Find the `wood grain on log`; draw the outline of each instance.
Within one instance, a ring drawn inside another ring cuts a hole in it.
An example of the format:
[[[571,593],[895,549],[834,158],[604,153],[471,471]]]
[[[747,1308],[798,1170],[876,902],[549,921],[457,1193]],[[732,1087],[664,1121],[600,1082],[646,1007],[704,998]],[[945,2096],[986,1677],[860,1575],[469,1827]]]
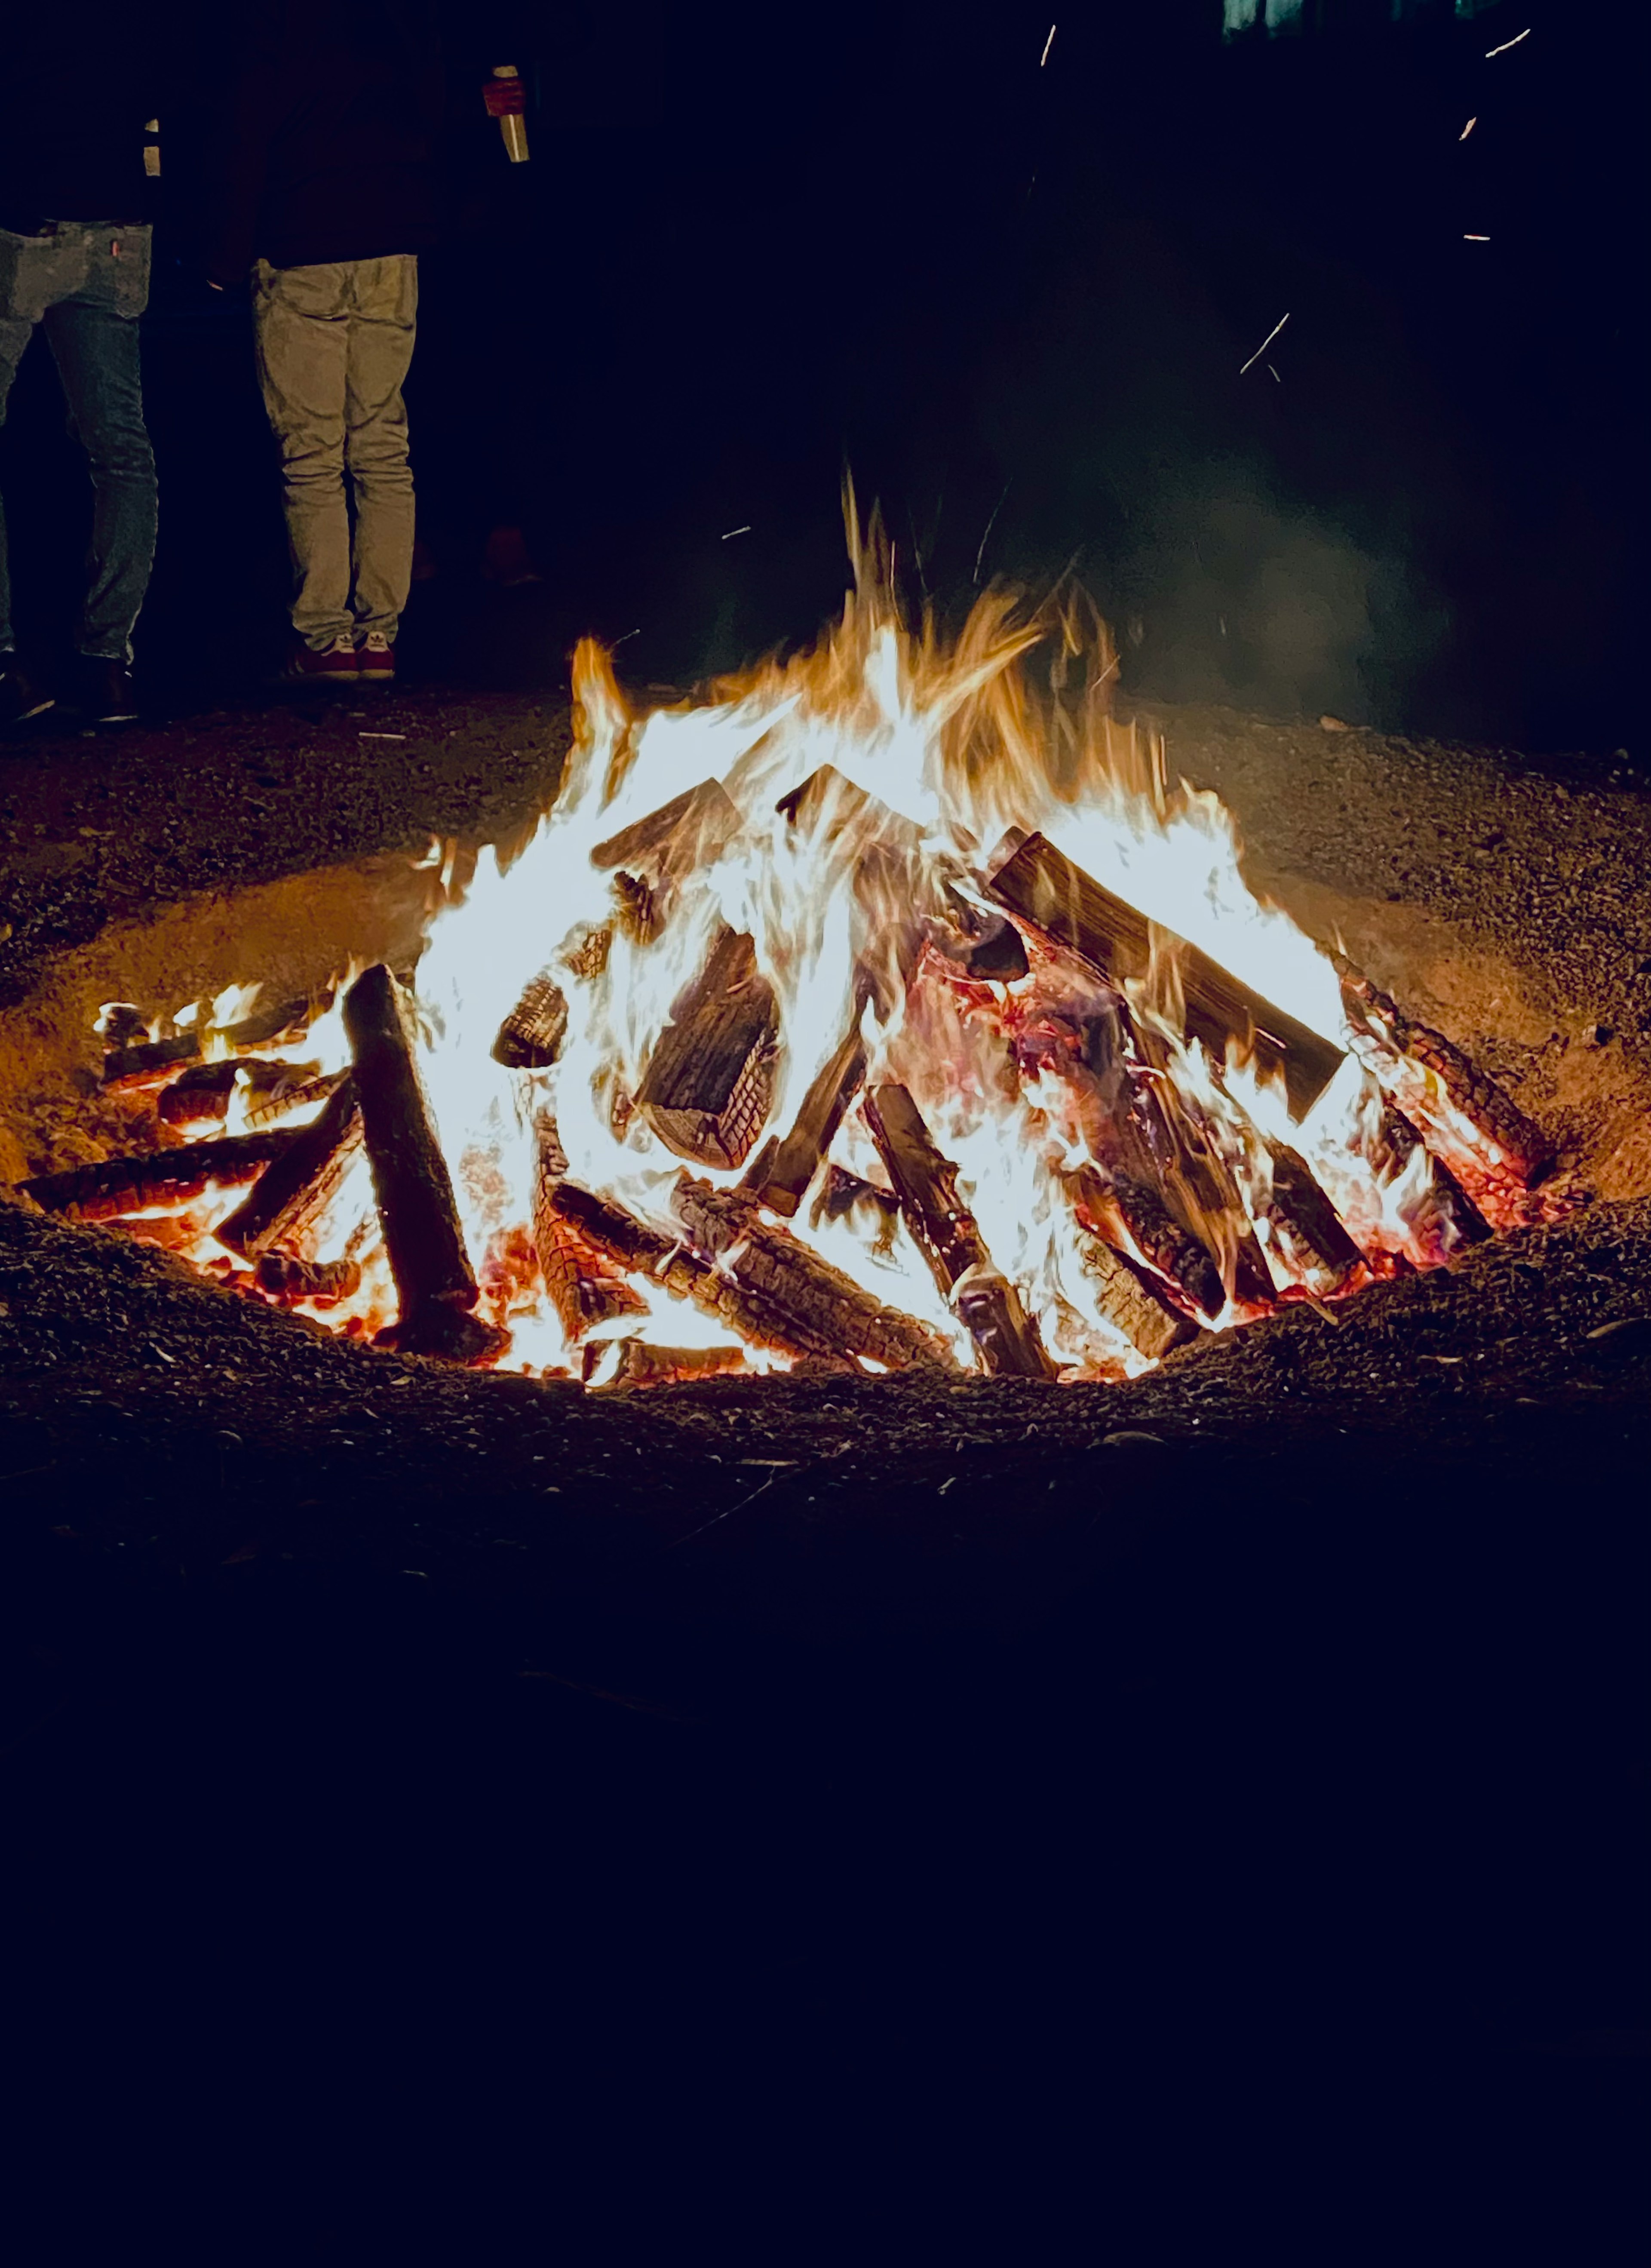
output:
[[[347,1256],[327,1262],[312,1261],[284,1251],[267,1251],[258,1260],[253,1275],[259,1290],[288,1301],[308,1299],[329,1304],[349,1297],[359,1289],[362,1271],[358,1263]]]
[[[601,1249],[591,1241],[550,1199],[567,1174],[567,1162],[553,1123],[547,1115],[539,1121],[533,1203],[533,1245],[546,1292],[554,1308],[569,1347],[577,1347],[597,1326],[647,1312],[647,1302]]]
[[[237,1086],[246,1088],[252,1097],[289,1095],[319,1076],[319,1063],[294,1064],[257,1057],[239,1057],[193,1064],[162,1090],[157,1101],[157,1115],[164,1123],[178,1126],[224,1123]],[[250,1108],[246,1129],[255,1130]]]
[[[1431,1150],[1455,1152],[1450,1162],[1477,1168],[1493,1182],[1502,1177],[1527,1189],[1551,1171],[1556,1156],[1552,1142],[1464,1054],[1440,1034],[1408,1018],[1393,1000],[1349,962],[1338,962],[1343,1001],[1358,1056],[1408,1119],[1415,1122]]]
[[[1078,1241],[1079,1261],[1100,1314],[1142,1356],[1156,1362],[1178,1346],[1198,1336],[1199,1326],[1171,1303],[1155,1280],[1097,1234],[1081,1230]]]
[[[1097,883],[1040,835],[1023,841],[990,878],[989,893],[1017,917],[1077,954],[1114,986],[1147,976],[1150,961],[1150,925],[1146,917]],[[1224,1062],[1229,1040],[1249,1044],[1262,1073],[1282,1073],[1291,1109],[1299,1122],[1327,1086],[1344,1059],[1344,1050],[1238,980],[1199,946],[1178,940],[1187,1035],[1202,1042],[1218,1066]]]
[[[590,864],[600,870],[623,868],[647,875],[712,865],[742,825],[739,811],[717,781],[708,779],[592,848]]]
[[[1363,1266],[1361,1256],[1331,1202],[1299,1152],[1278,1140],[1266,1144],[1272,1168],[1271,1188],[1265,1215],[1286,1268],[1316,1297],[1327,1299],[1348,1288]]]
[[[106,1088],[120,1090],[157,1082],[174,1071],[178,1066],[199,1059],[202,1049],[201,1036],[190,1030],[158,1041],[132,1041],[105,1051],[100,1083]]]
[[[745,1163],[767,1118],[772,1094],[773,1053],[779,1014],[774,992],[757,970],[753,939],[726,926],[718,934],[703,970],[672,1004],[671,1019],[657,1039],[635,1099],[663,1140],[679,1157],[735,1169]]]
[[[479,1360],[500,1351],[506,1336],[471,1315],[479,1290],[465,1247],[450,1174],[416,1064],[403,996],[386,966],[380,962],[362,974],[345,994],[342,1021],[352,1049],[355,1079],[384,1242],[398,1292],[397,1322],[378,1334],[378,1342],[403,1351],[445,1355],[454,1359]]]
[[[334,1086],[318,1117],[305,1128],[285,1132],[286,1147],[241,1206],[219,1225],[215,1233],[221,1243],[251,1259],[280,1243],[300,1248],[307,1240],[337,1191],[361,1140],[361,1121],[354,1079],[346,1074]]]
[[[541,973],[528,983],[516,1005],[500,1027],[491,1051],[494,1060],[509,1068],[546,1068],[556,1063],[567,1027],[569,1012],[565,995],[547,973]]]
[[[339,1071],[297,1080],[291,1085],[278,1084],[252,1097],[246,1105],[245,1123],[248,1131],[281,1123],[301,1110],[324,1104],[350,1074]],[[310,1067],[297,1066],[299,1072]]]
[[[153,1209],[180,1211],[213,1189],[232,1189],[255,1182],[301,1138],[292,1130],[274,1130],[177,1145],[146,1155],[119,1158],[19,1182],[18,1189],[44,1210],[75,1221],[108,1220]]]
[[[1054,1374],[1033,1319],[1027,1314],[1016,1287],[994,1268],[979,1226],[958,1194],[956,1167],[939,1152],[907,1089],[892,1082],[868,1090],[865,1116],[911,1231],[941,1291],[967,1327],[984,1367],[992,1374],[1048,1378]]]
[[[1210,1320],[1220,1314],[1227,1301],[1219,1265],[1207,1247],[1177,1219],[1154,1186],[1123,1174],[1104,1174],[1092,1166],[1079,1168],[1067,1178],[1070,1196],[1081,1219],[1105,1242],[1126,1258],[1137,1259],[1196,1313]]]
[[[867,1062],[857,1028],[849,1033],[811,1081],[793,1125],[784,1137],[769,1139],[749,1164],[742,1183],[762,1204],[788,1217],[795,1216],[845,1115],[864,1079]]]
[[[881,1303],[846,1274],[821,1258],[783,1227],[762,1220],[756,1201],[744,1190],[723,1189],[685,1175],[676,1184],[672,1207],[696,1250],[767,1312],[787,1317],[794,1343],[803,1353],[863,1358],[891,1370],[937,1362],[951,1367],[951,1357],[942,1341],[922,1323]]]

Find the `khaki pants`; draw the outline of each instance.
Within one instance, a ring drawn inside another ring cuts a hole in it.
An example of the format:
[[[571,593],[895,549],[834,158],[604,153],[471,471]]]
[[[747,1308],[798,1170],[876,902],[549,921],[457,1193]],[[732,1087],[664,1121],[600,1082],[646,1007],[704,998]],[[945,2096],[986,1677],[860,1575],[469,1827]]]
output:
[[[410,585],[415,509],[402,387],[415,347],[417,259],[398,256],[275,269],[261,259],[255,267],[253,291],[258,371],[266,408],[282,449],[286,520],[295,580],[291,622],[305,644],[321,652],[342,637],[377,631],[393,640]]]

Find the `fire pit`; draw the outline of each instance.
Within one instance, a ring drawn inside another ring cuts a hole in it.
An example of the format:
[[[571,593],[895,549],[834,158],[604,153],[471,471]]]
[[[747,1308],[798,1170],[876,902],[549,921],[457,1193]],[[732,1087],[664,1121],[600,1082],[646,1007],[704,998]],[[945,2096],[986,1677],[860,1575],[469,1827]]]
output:
[[[593,642],[575,656],[576,744],[558,802],[514,858],[487,852],[465,887],[439,850],[417,879],[435,909],[373,961],[295,995],[254,964],[208,1000],[105,1004],[102,1098],[126,1129],[120,1152],[20,1185],[48,1212],[117,1226],[252,1296],[386,1348],[608,1387],[783,1369],[845,1376],[906,1371],[1117,1383],[1196,1339],[1302,1303],[1325,1310],[1377,1280],[1434,1268],[1501,1231],[1553,1217],[1551,1143],[1473,1064],[1246,887],[1232,822],[1214,796],[1171,783],[1164,746],[1111,717],[1115,667],[1104,630],[1070,612],[1026,622],[999,596],[981,601],[954,645],[906,627],[870,551],[841,621],[813,652],[716,686],[703,703],[635,714]]]

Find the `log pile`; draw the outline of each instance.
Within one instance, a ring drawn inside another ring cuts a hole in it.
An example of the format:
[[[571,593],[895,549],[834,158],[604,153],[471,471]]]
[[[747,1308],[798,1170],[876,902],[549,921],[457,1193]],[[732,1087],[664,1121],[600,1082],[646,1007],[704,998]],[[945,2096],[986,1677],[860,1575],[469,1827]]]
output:
[[[1223,1073],[1235,1051],[1281,1086],[1299,1126],[1341,1070],[1346,1052],[1103,887],[1041,836],[1013,835],[980,873],[929,865],[920,830],[825,766],[775,807],[788,826],[828,847],[852,828],[853,998],[840,1030],[793,1035],[818,1067],[787,1125],[773,1104],[787,1032],[752,934],[723,923],[648,1049],[634,1094],[613,1083],[601,1106],[619,1139],[649,1128],[683,1166],[638,1209],[570,1170],[552,1110],[578,986],[604,975],[617,936],[644,954],[671,927],[691,876],[729,850],[743,822],[727,791],[708,781],[613,835],[591,853],[607,904],[525,979],[491,1051],[514,1080],[534,1143],[530,1210],[472,1254],[420,1066],[409,998],[387,966],[367,968],[342,996],[348,1070],[259,1051],[302,1046],[311,1008],[290,1002],[216,1031],[172,1031],[124,1006],[106,1014],[103,1085],[154,1113],[155,1148],[21,1183],[35,1204],[75,1221],[124,1221],[153,1242],[195,1250],[209,1222],[238,1285],[284,1306],[362,1317],[383,1346],[467,1363],[495,1360],[508,1342],[501,1318],[523,1282],[557,1319],[570,1368],[595,1385],[631,1388],[735,1373],[752,1353],[837,1373],[957,1370],[959,1352],[989,1376],[1044,1381],[1162,1360],[1200,1334],[1297,1297],[1327,1301],[1395,1267],[1436,1262],[1506,1224],[1554,1161],[1552,1144],[1464,1055],[1344,962],[1339,968],[1351,1049],[1387,1100],[1366,1117],[1358,1163],[1376,1193],[1403,1182],[1409,1211],[1389,1245],[1346,1196],[1333,1152],[1260,1131]],[[884,1035],[905,1016],[916,1031],[949,1029],[943,1011],[988,1037],[993,1068],[972,1074],[1058,1131],[1046,1179],[1075,1265],[1038,1314],[986,1237],[973,1197],[933,1130],[953,1123],[942,1089],[887,1076]],[[848,1234],[874,1267],[923,1262],[957,1326],[950,1336],[881,1300],[816,1247]],[[715,1323],[725,1343],[706,1347],[650,1343],[672,1300]],[[1203,1048],[1207,1077],[1192,1078],[1178,1039]],[[1344,1219],[1304,1150],[1349,1204]],[[341,1250],[349,1204],[363,1217]]]

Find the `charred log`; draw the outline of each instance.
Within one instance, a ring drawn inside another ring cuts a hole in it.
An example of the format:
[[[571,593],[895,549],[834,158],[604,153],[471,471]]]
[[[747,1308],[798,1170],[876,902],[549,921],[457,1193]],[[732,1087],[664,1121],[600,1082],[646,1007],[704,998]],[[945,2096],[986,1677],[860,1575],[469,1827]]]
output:
[[[765,1311],[787,1317],[795,1344],[806,1353],[863,1358],[891,1370],[951,1360],[942,1342],[921,1322],[882,1305],[843,1272],[820,1258],[785,1229],[763,1221],[751,1196],[683,1176],[674,1191],[673,1208],[698,1253],[719,1264],[719,1274],[730,1277],[743,1295],[758,1300]]]
[[[256,1181],[301,1138],[288,1129],[178,1145],[144,1156],[119,1158],[22,1182],[18,1188],[43,1210],[75,1221],[108,1220],[153,1209],[180,1211],[211,1191],[240,1188]]]
[[[1097,1234],[1084,1233],[1079,1238],[1079,1260],[1099,1313],[1143,1358],[1157,1362],[1176,1347],[1198,1336],[1199,1328],[1191,1317],[1174,1306],[1148,1272],[1131,1262]]]
[[[567,1162],[553,1124],[547,1117],[539,1121],[533,1206],[533,1244],[542,1281],[570,1346],[578,1346],[597,1326],[646,1312],[646,1301],[599,1247],[591,1241],[551,1199],[567,1174]]]
[[[527,984],[517,1004],[502,1025],[491,1051],[494,1060],[509,1068],[546,1068],[556,1063],[567,1028],[569,1014],[565,995],[547,973],[539,975]]]
[[[848,1034],[811,1084],[792,1128],[783,1138],[769,1139],[748,1167],[743,1184],[762,1204],[788,1217],[795,1216],[845,1115],[864,1079],[867,1062],[857,1028]]]
[[[1487,1241],[1493,1232],[1443,1160],[1427,1152],[1428,1185],[1420,1217],[1409,1225],[1430,1260],[1440,1264],[1457,1249]],[[1368,1161],[1384,1183],[1391,1183],[1409,1169],[1417,1152],[1426,1149],[1420,1134],[1403,1114],[1390,1103],[1383,1110],[1379,1140]]]
[[[1267,1225],[1288,1269],[1314,1295],[1324,1299],[1347,1289],[1363,1265],[1361,1256],[1331,1202],[1300,1153],[1280,1142],[1267,1142],[1272,1169],[1271,1189],[1266,1209]]]
[[[892,1082],[870,1089],[865,1101],[866,1117],[908,1226],[942,1292],[966,1325],[984,1366],[991,1374],[1049,1378],[1054,1374],[1033,1319],[1027,1315],[1016,1289],[995,1269],[978,1225],[958,1195],[956,1167],[939,1152],[907,1089]]]
[[[222,1124],[228,1115],[229,1104],[238,1084],[255,1095],[274,1096],[290,1094],[319,1076],[319,1063],[293,1064],[246,1057],[194,1064],[163,1089],[157,1101],[157,1114],[162,1123],[175,1126]]]
[[[347,1256],[327,1262],[314,1262],[283,1251],[268,1251],[258,1258],[253,1278],[260,1292],[285,1300],[312,1300],[328,1303],[349,1298],[359,1289],[362,1271],[358,1263]]]
[[[713,863],[740,828],[740,813],[719,783],[708,779],[591,849],[591,864],[599,870],[622,868],[644,874],[681,872]]]
[[[1086,961],[1120,991],[1126,980],[1145,977],[1150,966],[1151,941],[1148,919],[1090,878],[1040,835],[1026,837],[990,878],[990,895],[1016,916]],[[1218,1065],[1224,1061],[1229,1040],[1249,1044],[1263,1073],[1282,1075],[1293,1114],[1301,1120],[1329,1084],[1344,1059],[1344,1051],[1232,976],[1202,949],[1183,940],[1178,948],[1187,1035],[1200,1041]]]
[[[257,1258],[278,1243],[301,1247],[334,1197],[361,1140],[361,1120],[354,1080],[346,1074],[336,1085],[318,1117],[303,1130],[282,1132],[285,1147],[247,1198],[215,1232],[220,1243],[248,1258]]]
[[[1092,1167],[1079,1168],[1068,1179],[1069,1191],[1080,1219],[1109,1246],[1126,1258],[1137,1260],[1162,1281],[1190,1311],[1212,1320],[1221,1313],[1227,1300],[1219,1265],[1207,1247],[1177,1219],[1154,1187],[1122,1174],[1106,1174]]]
[[[179,1066],[197,1060],[202,1049],[199,1035],[188,1030],[161,1040],[133,1040],[105,1051],[100,1083],[106,1088],[122,1089],[156,1083]]]
[[[246,1106],[246,1123],[248,1131],[276,1124],[303,1110],[324,1104],[350,1074],[343,1071],[311,1077],[301,1076],[312,1066],[293,1066],[296,1075],[291,1084],[279,1081],[253,1097]]]
[[[451,1179],[415,1063],[402,995],[388,968],[380,962],[357,977],[344,998],[343,1020],[353,1053],[355,1081],[385,1247],[398,1290],[397,1322],[378,1335],[379,1343],[404,1351],[477,1361],[499,1351],[506,1336],[471,1315],[479,1290],[465,1247]]]
[[[1442,1147],[1467,1173],[1476,1172],[1490,1186],[1510,1181],[1523,1189],[1538,1182],[1552,1167],[1556,1152],[1548,1137],[1452,1043],[1435,1030],[1413,1021],[1367,977],[1346,961],[1338,963],[1343,1002],[1358,1056],[1406,1117],[1415,1122],[1431,1148]]]
[[[745,1373],[748,1366],[744,1346],[695,1348],[657,1347],[635,1338],[620,1341],[612,1373],[598,1379],[598,1371],[609,1357],[606,1347],[588,1346],[585,1356],[585,1382],[598,1382],[604,1388],[642,1388]]]
[[[724,926],[701,974],[673,1003],[672,1017],[657,1040],[635,1100],[661,1138],[676,1154],[692,1160],[735,1169],[745,1163],[766,1121],[771,1100],[773,1055],[779,1012],[773,991],[757,970],[753,939]]]

